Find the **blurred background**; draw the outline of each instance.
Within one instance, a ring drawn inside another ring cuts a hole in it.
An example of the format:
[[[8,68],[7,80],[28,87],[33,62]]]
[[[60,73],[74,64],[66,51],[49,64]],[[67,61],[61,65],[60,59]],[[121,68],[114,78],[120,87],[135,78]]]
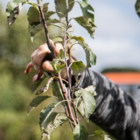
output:
[[[24,75],[23,73],[27,63],[30,61],[30,55],[39,45],[45,42],[44,30],[40,32],[35,36],[33,44],[28,33],[28,25],[27,16],[26,16],[29,6],[25,5],[16,21],[12,26],[8,26],[5,11],[6,5],[8,0],[4,1],[0,0],[0,140],[39,140],[41,135],[40,129],[38,124],[40,111],[47,104],[52,101],[48,101],[39,106],[28,115],[27,114],[27,107],[30,102],[35,96],[31,94],[32,78],[35,73],[35,71],[28,75]],[[89,45],[93,51],[97,56],[97,64],[90,69],[100,72],[109,72],[107,71],[102,71],[107,68],[130,68],[129,71],[134,72],[139,72],[140,66],[139,62],[140,58],[140,37],[140,20],[135,11],[134,5],[136,1],[134,0],[89,0],[89,2],[93,7],[95,11],[95,24],[97,27],[95,30],[94,40],[90,37],[86,30],[79,26],[76,22],[72,21],[71,25],[72,24],[75,31],[74,34],[77,36],[83,36],[85,40]],[[62,139],[72,140],[73,136],[68,124],[66,124],[63,126],[58,128],[51,136],[52,140],[58,139]],[[84,52],[80,46],[76,46],[75,49],[74,54],[78,60],[82,60],[85,64],[85,59]],[[129,91],[128,85],[135,85],[135,90],[133,95],[138,97],[140,95],[140,91],[137,90],[138,82],[134,84],[130,83],[120,84],[126,87],[124,89]],[[81,11],[78,4],[75,4],[74,9],[70,14],[70,17],[75,17],[81,15]],[[89,131],[89,135],[93,133],[95,129],[100,129],[92,123],[87,123],[82,119],[82,121],[87,127]],[[56,35],[56,29],[49,27],[51,32],[50,36]],[[54,11],[54,2],[50,0],[50,9]],[[49,2],[49,0],[45,0],[42,2]],[[100,138],[95,138],[95,140],[100,140]],[[89,140],[93,140],[92,136]],[[35,0],[30,1],[36,2]],[[115,72],[119,70],[117,69]]]

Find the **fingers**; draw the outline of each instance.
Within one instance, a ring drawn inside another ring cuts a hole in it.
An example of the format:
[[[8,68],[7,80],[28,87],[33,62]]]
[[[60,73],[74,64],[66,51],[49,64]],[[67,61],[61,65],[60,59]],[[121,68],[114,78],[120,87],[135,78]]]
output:
[[[51,64],[50,65],[50,61],[44,61],[42,65],[42,69],[45,71],[52,73],[55,73]]]
[[[31,69],[33,66],[32,62],[29,62],[27,66],[26,67],[26,68],[24,72],[26,74],[32,71],[31,70]]]
[[[31,56],[32,64],[34,65],[34,69],[37,70],[43,69],[42,68],[42,62],[44,58],[47,54],[49,55],[51,53],[46,43],[42,45],[36,50],[35,50]],[[54,46],[54,50],[56,54],[56,57],[58,55],[60,50],[63,49],[62,45],[60,43],[56,43],[56,45],[55,47],[53,43],[50,39],[51,44]]]
[[[57,42],[54,48],[54,50],[56,54],[56,57],[58,55],[61,49],[63,49],[63,48],[62,44],[58,43]]]
[[[45,44],[41,45],[37,50],[35,50],[31,56],[31,59],[34,66],[35,70],[40,70],[41,68],[42,62],[44,58],[47,53],[50,53],[50,51],[47,46],[47,44]]]
[[[42,66],[43,70],[44,70],[52,74],[53,75],[55,75],[56,74],[54,70],[53,69],[52,64],[51,66],[50,61],[47,61],[43,62]],[[65,79],[67,79],[67,76],[66,67],[64,67],[61,72],[62,73],[60,73],[62,78]]]

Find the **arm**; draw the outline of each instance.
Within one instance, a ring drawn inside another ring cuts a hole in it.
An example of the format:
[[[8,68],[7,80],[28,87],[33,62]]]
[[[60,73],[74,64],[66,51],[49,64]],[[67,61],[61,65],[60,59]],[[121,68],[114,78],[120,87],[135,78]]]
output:
[[[93,122],[109,133],[113,136],[118,140],[140,140],[140,103],[137,101],[127,93],[121,90],[119,87],[102,75],[92,71],[88,69],[82,74],[78,85],[77,86],[84,88],[88,86],[92,85],[96,87],[97,96],[95,96],[96,102],[96,106],[95,110],[89,119]],[[50,52],[46,44],[42,44],[37,50],[35,50],[31,57],[32,59],[32,63],[35,69],[37,70],[41,70],[50,72],[51,74],[55,73],[50,63],[50,60],[43,61],[43,60],[47,53],[48,55]],[[62,45],[58,44],[56,44],[55,51],[57,55],[62,47]],[[67,79],[66,71],[64,68],[61,72],[61,76],[65,79]]]
[[[77,86],[85,88],[88,86],[92,85],[96,87],[97,96],[95,96],[96,102],[96,106],[95,110],[92,115],[91,114],[90,120],[99,126],[110,134],[115,138],[118,140],[140,140],[140,103],[137,101],[127,93],[121,90],[119,87],[104,76],[90,70],[86,70],[82,75],[80,79],[79,83]]]

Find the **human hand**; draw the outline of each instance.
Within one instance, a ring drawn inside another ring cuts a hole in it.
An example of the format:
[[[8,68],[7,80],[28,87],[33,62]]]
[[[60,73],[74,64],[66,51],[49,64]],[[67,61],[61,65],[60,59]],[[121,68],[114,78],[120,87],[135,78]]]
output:
[[[52,74],[53,75],[55,75],[56,74],[51,64],[52,57],[51,52],[48,47],[46,43],[42,45],[39,48],[33,52],[31,56],[31,61],[33,62],[30,62],[27,66],[25,71],[23,72],[26,74],[30,72],[31,71],[31,67],[34,67],[35,70],[38,71],[38,74],[34,76],[33,80],[34,82],[39,79],[42,75],[44,73],[41,71],[46,71]],[[55,47],[53,43],[50,39],[51,44],[54,46],[54,50],[56,54],[56,56],[58,55],[60,50],[64,48],[63,47],[60,43],[56,43]],[[62,78],[65,79],[67,79],[66,67],[64,67],[61,72],[61,74],[60,72]],[[74,61],[72,58],[71,61]],[[45,57],[45,61],[44,59]]]

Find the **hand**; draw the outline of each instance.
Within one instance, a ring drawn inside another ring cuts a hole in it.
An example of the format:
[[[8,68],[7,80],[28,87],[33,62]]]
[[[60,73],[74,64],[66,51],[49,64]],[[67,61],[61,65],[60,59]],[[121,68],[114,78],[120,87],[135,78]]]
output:
[[[31,67],[35,67],[33,68],[38,71],[38,75],[34,76],[33,81],[35,81],[41,77],[39,77],[37,76],[39,75],[41,76],[40,71],[46,71],[52,74],[53,75],[55,75],[56,74],[54,70],[53,69],[52,65],[50,63],[52,58],[49,58],[52,56],[50,55],[51,53],[46,43],[42,45],[39,48],[33,52],[31,56],[31,61],[33,61],[28,64],[24,73],[29,73],[31,71]],[[52,41],[50,41],[51,43],[54,47],[54,52],[55,50],[56,56],[58,55],[60,50],[64,48],[63,47],[60,43],[58,43],[54,46],[54,45]],[[67,79],[66,67],[64,67],[61,72],[61,76],[63,79]],[[43,62],[44,57],[48,59],[44,61]],[[74,61],[73,59],[70,61]]]

